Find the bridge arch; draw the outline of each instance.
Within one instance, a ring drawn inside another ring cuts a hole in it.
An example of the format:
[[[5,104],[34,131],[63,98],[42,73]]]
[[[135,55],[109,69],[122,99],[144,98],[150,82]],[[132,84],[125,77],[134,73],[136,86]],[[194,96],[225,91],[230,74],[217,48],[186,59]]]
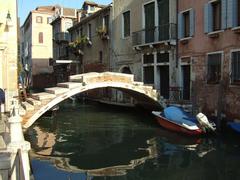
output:
[[[118,73],[114,73],[106,72],[104,73],[90,73],[72,76],[70,78],[70,82],[62,83],[58,84],[58,87],[51,88],[47,88],[45,93],[41,93],[33,94],[32,97],[36,100],[41,102],[41,105],[36,105],[36,108],[32,111],[27,112],[23,117],[23,128],[28,128],[39,118],[46,112],[56,105],[69,98],[70,97],[90,90],[102,88],[106,88],[106,87],[118,89],[124,91],[128,93],[135,98],[139,98],[143,102],[147,102],[151,103],[156,106],[160,107],[159,100],[159,96],[157,92],[150,86],[146,86],[142,83],[133,81],[133,75]]]

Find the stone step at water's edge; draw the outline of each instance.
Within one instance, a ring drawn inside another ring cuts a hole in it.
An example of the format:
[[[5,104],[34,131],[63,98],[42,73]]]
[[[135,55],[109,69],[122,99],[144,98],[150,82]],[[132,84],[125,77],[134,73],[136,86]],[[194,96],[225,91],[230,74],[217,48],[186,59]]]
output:
[[[82,83],[72,82],[66,82],[64,83],[58,83],[57,86],[60,87],[64,88],[73,89],[79,87],[83,86],[82,85]]]
[[[27,102],[21,102],[22,107],[27,111],[33,111],[34,110],[34,106]]]
[[[26,101],[32,105],[34,106],[38,106],[41,105],[41,101],[36,100],[32,98],[27,98]]]
[[[62,94],[68,91],[69,91],[69,89],[61,87],[54,87],[50,88],[45,88],[45,91],[48,93],[57,95]]]
[[[40,100],[39,101],[52,99],[56,97],[56,95],[45,92],[40,93],[32,94],[31,97],[36,100]]]

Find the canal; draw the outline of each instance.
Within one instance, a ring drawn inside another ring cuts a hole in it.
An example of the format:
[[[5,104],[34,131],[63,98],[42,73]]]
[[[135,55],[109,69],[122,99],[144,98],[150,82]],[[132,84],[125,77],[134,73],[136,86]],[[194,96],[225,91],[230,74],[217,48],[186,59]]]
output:
[[[60,105],[60,108],[55,117],[52,119],[41,117],[25,134],[25,138],[32,143],[31,157],[32,171],[36,180],[46,180],[50,179],[67,180],[171,180],[203,180],[208,179],[215,180],[237,180],[240,176],[240,142],[238,137],[233,135],[226,136],[218,136],[197,138],[187,137],[164,130],[155,122],[154,117],[140,110],[129,108],[120,108],[94,103],[74,103],[66,101]]]

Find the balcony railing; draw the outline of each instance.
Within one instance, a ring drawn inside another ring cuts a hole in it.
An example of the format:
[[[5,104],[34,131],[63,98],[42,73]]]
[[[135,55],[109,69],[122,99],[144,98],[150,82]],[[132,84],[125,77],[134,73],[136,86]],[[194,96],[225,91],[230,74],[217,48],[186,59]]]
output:
[[[154,27],[150,29],[144,29],[140,31],[134,32],[132,34],[132,40],[133,46],[137,46],[152,43],[156,43],[164,41],[176,40],[176,35],[177,31],[176,28],[176,24],[172,24],[172,23],[170,24],[163,25],[155,27]]]
[[[58,32],[60,33],[56,33],[55,36],[54,40],[57,42],[69,42],[70,40],[70,34],[66,32]]]

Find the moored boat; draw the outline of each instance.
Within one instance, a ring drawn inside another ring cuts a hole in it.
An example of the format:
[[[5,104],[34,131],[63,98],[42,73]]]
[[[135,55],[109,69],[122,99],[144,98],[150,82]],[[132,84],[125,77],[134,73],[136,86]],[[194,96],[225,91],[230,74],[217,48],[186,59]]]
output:
[[[163,127],[169,130],[189,135],[199,135],[207,133],[207,129],[210,129],[214,131],[215,129],[212,124],[208,122],[207,118],[202,113],[198,114],[196,118],[191,116],[182,109],[178,107],[172,106],[165,108],[163,112],[154,111],[152,112],[156,117],[159,124]]]
[[[239,134],[240,134],[240,123],[236,122],[229,122],[228,125],[233,131]]]

